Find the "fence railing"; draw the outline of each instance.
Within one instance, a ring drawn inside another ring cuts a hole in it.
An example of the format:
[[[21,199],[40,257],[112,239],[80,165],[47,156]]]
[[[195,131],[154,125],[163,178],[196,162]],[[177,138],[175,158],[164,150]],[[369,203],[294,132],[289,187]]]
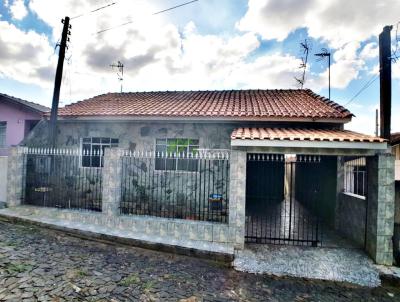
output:
[[[157,216],[157,217],[174,218],[228,223],[229,199],[229,152],[214,152],[210,151],[191,153],[145,152],[135,151],[137,152],[125,152],[121,159],[122,170],[121,179],[121,201],[120,210],[122,214]]]
[[[80,209],[98,211],[102,211],[102,168],[82,167],[82,155],[79,149],[28,148],[27,148],[22,148],[25,171],[24,176],[25,188],[22,202],[25,204],[48,207],[75,209]],[[85,154],[85,156],[103,156],[99,152],[91,154]]]

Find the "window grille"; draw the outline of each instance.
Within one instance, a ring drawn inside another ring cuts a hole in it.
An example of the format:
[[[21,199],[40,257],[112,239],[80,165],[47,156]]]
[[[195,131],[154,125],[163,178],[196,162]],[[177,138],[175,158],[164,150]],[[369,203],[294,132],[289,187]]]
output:
[[[194,172],[198,170],[198,159],[191,158],[198,154],[199,144],[199,139],[175,138],[173,139],[156,139],[156,156],[155,169],[163,171],[185,171]]]
[[[366,187],[367,189],[367,180],[366,157],[360,157],[358,158],[352,158],[345,161],[344,168],[344,190],[346,193],[350,193],[361,196],[366,197],[367,192]]]
[[[0,122],[0,148],[6,147],[6,131],[7,123],[5,122]]]
[[[96,137],[89,138],[82,138],[82,167],[104,167],[104,152],[106,148],[118,147],[119,139],[112,138]]]

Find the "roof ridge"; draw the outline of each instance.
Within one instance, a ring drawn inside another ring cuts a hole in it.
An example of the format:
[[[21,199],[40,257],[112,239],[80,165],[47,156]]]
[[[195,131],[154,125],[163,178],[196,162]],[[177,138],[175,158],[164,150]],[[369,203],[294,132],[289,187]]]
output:
[[[309,95],[320,100],[325,103],[332,108],[339,111],[340,113],[345,114],[345,117],[354,116],[356,116],[348,110],[348,109],[341,105],[335,102],[330,99],[320,95],[312,91],[312,90],[308,88],[303,90]]]

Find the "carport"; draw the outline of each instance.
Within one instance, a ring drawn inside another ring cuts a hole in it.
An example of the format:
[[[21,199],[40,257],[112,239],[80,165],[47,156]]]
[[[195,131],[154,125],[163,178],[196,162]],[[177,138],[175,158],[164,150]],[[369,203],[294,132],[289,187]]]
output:
[[[232,149],[238,152],[235,168],[241,171],[245,178],[237,181],[245,190],[243,196],[244,210],[242,230],[244,244],[256,243],[321,247],[342,247],[355,246],[363,248],[377,263],[392,264],[391,238],[393,233],[393,214],[388,211],[394,204],[394,187],[390,177],[393,173],[392,156],[388,153],[387,142],[383,139],[345,130],[335,129],[279,128],[237,128],[232,134],[231,141]]]

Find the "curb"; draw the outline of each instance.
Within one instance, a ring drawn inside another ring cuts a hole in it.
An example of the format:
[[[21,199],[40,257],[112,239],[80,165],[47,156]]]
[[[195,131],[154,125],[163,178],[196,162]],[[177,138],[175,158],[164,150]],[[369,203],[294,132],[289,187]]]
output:
[[[121,245],[137,247],[151,250],[193,257],[210,260],[223,263],[228,267],[232,267],[232,263],[234,259],[234,255],[225,253],[205,251],[193,248],[188,248],[179,246],[160,243],[154,243],[147,241],[137,239],[127,238],[87,231],[59,226],[43,222],[36,221],[25,218],[5,215],[6,214],[0,214],[0,220],[6,221],[15,224],[21,224],[19,223],[29,224],[62,232],[73,237],[115,245]]]

